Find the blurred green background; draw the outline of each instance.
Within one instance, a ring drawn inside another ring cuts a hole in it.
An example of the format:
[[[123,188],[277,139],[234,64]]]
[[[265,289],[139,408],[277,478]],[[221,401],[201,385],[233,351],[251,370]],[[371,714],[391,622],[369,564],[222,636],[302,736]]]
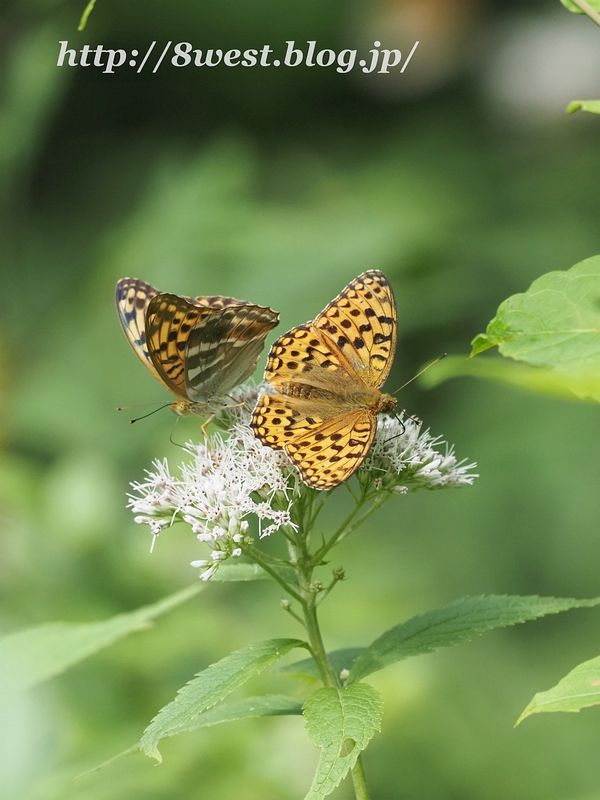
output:
[[[132,427],[115,406],[160,400],[166,394],[129,351],[113,307],[113,284],[123,276],[141,277],[163,290],[187,294],[226,293],[275,307],[283,315],[279,332],[313,317],[349,281],[366,268],[383,269],[396,289],[400,319],[398,354],[389,390],[395,389],[440,352],[466,353],[501,301],[542,274],[600,252],[599,118],[563,113],[570,98],[600,96],[600,32],[588,19],[569,14],[556,0],[380,0],[372,2],[341,0],[100,0],[83,34],[75,31],[84,1],[14,0],[4,7],[0,32],[0,239],[2,277],[0,327],[1,448],[0,619],[4,632],[51,620],[92,621],[148,603],[197,580],[188,562],[202,556],[194,536],[181,525],[163,535],[151,557],[149,530],[135,525],[124,504],[129,482],[140,478],[153,457],[182,458],[169,439],[174,417],[166,411]],[[400,402],[477,464],[481,477],[472,488],[397,498],[334,554],[349,574],[322,609],[324,632],[329,648],[366,644],[390,625],[470,593],[512,593],[590,597],[600,594],[598,408],[558,402],[471,380],[456,380],[427,393],[411,384]],[[72,777],[135,742],[148,720],[192,674],[234,649],[263,638],[301,635],[293,620],[280,610],[278,588],[262,583],[215,585],[155,625],[82,664],[8,708],[0,734],[2,799],[295,800],[305,795],[317,757],[299,718],[251,720],[202,731],[167,743],[161,768],[139,755],[75,781]],[[598,800],[600,796],[600,712],[533,718],[514,731],[513,723],[536,690],[547,689],[576,664],[600,653],[600,618],[590,609],[494,633],[467,645],[399,664],[372,678],[385,699],[384,727],[364,759],[374,799],[426,800]],[[167,63],[155,74],[55,66],[59,43],[145,50],[151,41],[189,41],[198,48],[282,47],[291,40],[330,48],[371,47],[374,39],[407,52],[417,38],[421,43],[405,75],[341,75],[330,69],[178,69]],[[272,671],[249,684],[247,691],[301,691]],[[198,419],[178,424],[174,440],[200,436]],[[329,520],[342,511],[342,492],[330,499]]]

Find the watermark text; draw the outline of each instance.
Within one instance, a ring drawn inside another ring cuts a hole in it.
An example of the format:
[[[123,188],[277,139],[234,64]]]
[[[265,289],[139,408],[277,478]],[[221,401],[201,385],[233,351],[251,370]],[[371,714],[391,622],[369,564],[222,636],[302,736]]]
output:
[[[309,40],[301,44],[289,39],[279,50],[267,45],[257,48],[223,50],[214,48],[206,49],[194,48],[191,42],[167,42],[161,50],[156,48],[157,42],[153,41],[144,53],[134,49],[130,50],[106,48],[102,45],[91,46],[87,44],[80,48],[69,47],[69,41],[59,41],[58,66],[99,68],[104,73],[112,74],[122,68],[135,69],[139,75],[145,68],[155,74],[163,63],[170,63],[173,67],[212,68],[220,66],[229,68],[278,67],[332,68],[343,75],[356,69],[365,73],[388,74],[392,72],[404,73],[418,46],[419,40],[406,50],[382,48],[380,41],[374,41],[373,47],[361,58],[357,49],[344,49],[337,51],[327,48],[319,48],[316,41]]]

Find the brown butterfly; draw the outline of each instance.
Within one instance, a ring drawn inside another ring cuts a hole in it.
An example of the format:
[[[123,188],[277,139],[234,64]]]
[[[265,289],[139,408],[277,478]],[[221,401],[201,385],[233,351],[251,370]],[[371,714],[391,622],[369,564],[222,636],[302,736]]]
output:
[[[312,321],[294,328],[275,341],[271,348],[264,379],[274,389],[274,393],[261,395],[254,411],[251,424],[256,436],[265,444],[275,449],[283,449],[298,468],[305,483],[317,489],[331,489],[350,477],[363,461],[373,441],[377,426],[377,414],[391,410],[396,404],[396,398],[379,390],[390,373],[396,347],[397,311],[393,290],[381,271],[371,270],[359,276]]]
[[[135,353],[155,377],[178,398],[170,406],[177,414],[212,415],[233,404],[228,392],[252,374],[264,345],[266,335],[279,323],[279,314],[270,308],[223,296],[200,296],[194,298],[165,293],[138,279],[124,278],[116,285],[116,302],[119,318],[125,334]]]

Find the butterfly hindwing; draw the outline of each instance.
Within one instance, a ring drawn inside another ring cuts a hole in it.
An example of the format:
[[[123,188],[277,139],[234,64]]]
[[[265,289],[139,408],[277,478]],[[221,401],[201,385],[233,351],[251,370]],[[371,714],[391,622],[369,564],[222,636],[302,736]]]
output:
[[[233,388],[247,379],[254,370],[268,333],[279,322],[279,315],[270,308],[249,304],[242,304],[213,311],[198,322],[189,336],[186,352],[186,389],[191,400],[198,395],[227,395]]]
[[[257,436],[266,444],[275,449],[284,449],[301,473],[304,481],[315,488],[322,489],[332,488],[348,478],[364,458],[373,441],[376,429],[376,415],[373,410],[357,409],[341,414],[331,416],[331,408],[299,398],[276,395],[263,395],[259,400],[253,418],[253,427]]]

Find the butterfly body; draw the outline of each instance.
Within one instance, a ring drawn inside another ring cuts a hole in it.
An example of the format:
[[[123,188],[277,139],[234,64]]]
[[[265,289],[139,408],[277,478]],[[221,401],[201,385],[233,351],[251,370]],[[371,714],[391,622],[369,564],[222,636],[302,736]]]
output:
[[[160,292],[145,282],[136,279],[126,278],[118,282],[116,290],[117,311],[125,334],[135,353],[150,371],[178,399],[169,406],[179,415],[212,416],[233,403],[228,392],[252,375],[268,332],[279,322],[279,314],[269,308],[222,296],[201,296],[193,298]]]
[[[283,449],[299,469],[302,479],[309,485],[319,489],[333,488],[346,479],[356,470],[366,455],[375,435],[378,414],[393,409],[397,399],[379,391],[391,369],[396,343],[396,304],[391,288],[382,272],[372,270],[362,274],[333,300],[315,320],[292,329],[273,343],[264,377],[276,393],[262,395],[259,399],[251,423],[255,433],[263,443],[275,449]]]

